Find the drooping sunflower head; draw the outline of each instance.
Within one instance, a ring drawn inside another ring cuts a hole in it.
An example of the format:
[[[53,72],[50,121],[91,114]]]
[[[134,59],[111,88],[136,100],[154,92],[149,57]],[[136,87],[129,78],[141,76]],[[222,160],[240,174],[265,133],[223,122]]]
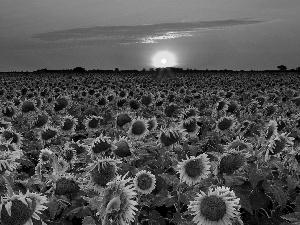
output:
[[[14,194],[11,196],[2,197],[0,207],[0,214],[1,220],[3,224],[11,225],[18,224],[27,225],[32,224],[32,218],[37,219],[35,220],[40,220],[39,214],[47,208],[44,204],[48,203],[47,197],[40,194],[34,193],[27,191],[27,194],[18,193],[20,194]]]
[[[150,118],[147,120],[148,128],[149,131],[153,131],[156,130],[156,129],[158,125],[158,123],[156,117],[155,116],[151,118]]]
[[[188,119],[192,117],[196,117],[197,118],[199,114],[199,110],[196,108],[192,106],[188,106],[190,107],[183,109],[183,111],[181,113],[180,117],[183,121],[184,120]]]
[[[39,139],[45,143],[49,143],[50,142],[57,137],[59,133],[58,129],[52,126],[48,125],[45,126],[39,131],[38,136],[39,134]]]
[[[252,144],[248,142],[247,141],[245,138],[238,136],[237,136],[235,140],[232,141],[225,145],[224,146],[225,150],[235,149],[236,150],[245,150],[250,151],[252,148]]]
[[[93,140],[93,141],[90,147],[89,146],[89,150],[88,154],[89,154],[93,157],[98,157],[104,154],[108,151],[111,150],[115,149],[115,146],[110,139],[110,137],[104,136],[101,132],[101,135]]]
[[[15,161],[18,159],[20,159],[21,155],[21,151],[15,151],[11,152],[10,150],[5,150],[1,149],[0,152],[0,175],[2,172],[9,171],[13,171],[19,166],[19,162]]]
[[[228,105],[228,107],[226,111],[227,113],[231,113],[233,114],[237,112],[239,110],[240,106],[238,103],[239,102],[234,101],[230,101]]]
[[[268,118],[269,118],[273,116],[274,116],[277,111],[277,106],[273,104],[268,104],[264,107],[263,111],[263,115]]]
[[[167,128],[161,128],[161,130],[159,134],[158,135],[158,144],[161,146],[167,146],[165,147],[171,146],[177,143],[182,140],[185,140],[187,135],[186,131],[179,127],[171,127]]]
[[[31,122],[31,127],[36,128],[42,128],[46,126],[47,125],[49,125],[50,119],[50,118],[47,112],[45,111],[38,111],[36,115],[33,118],[32,116],[33,120]]]
[[[187,159],[182,161],[183,162],[179,162],[178,167],[178,171],[180,175],[180,181],[183,182],[187,183],[189,185],[193,185],[200,182],[203,179],[207,178],[210,173],[210,163],[207,154],[204,153],[196,157],[191,155],[190,159],[187,155]]]
[[[235,218],[239,218],[240,216],[239,209],[240,211],[239,198],[236,198],[235,193],[227,187],[216,187],[215,189],[211,188],[209,189],[207,194],[201,191],[193,201],[190,201],[188,208],[192,211],[195,216],[193,219],[194,222],[199,225],[209,225],[213,224],[215,225],[228,224],[232,224],[231,220]]]
[[[140,170],[135,176],[134,181],[133,179],[135,189],[140,193],[145,194],[149,194],[155,189],[156,179],[154,175],[150,172],[145,170]]]
[[[270,145],[271,151],[270,149],[269,155],[275,155],[282,152],[283,151],[288,147],[294,145],[293,141],[294,139],[293,137],[289,137],[284,133],[276,135],[276,136],[274,140]]]
[[[189,118],[182,121],[181,120],[180,127],[180,128],[184,129],[189,135],[190,136],[192,137],[197,136],[197,135],[199,131],[200,127],[198,126],[196,117],[189,117]]]
[[[139,117],[137,118],[132,120],[131,125],[128,131],[128,136],[133,139],[137,140],[141,140],[142,139],[149,133],[147,120],[141,117]]]
[[[133,148],[132,147],[131,141],[126,137],[121,137],[117,140],[116,140],[113,142],[116,147],[117,148],[113,149],[113,154],[118,157],[123,158],[124,158],[128,157],[132,155]]]
[[[59,112],[63,112],[68,109],[72,105],[72,101],[70,97],[68,96],[61,96],[57,97],[54,103],[54,104],[53,108],[54,112],[58,113]]]
[[[85,129],[89,132],[95,132],[99,130],[101,126],[101,122],[103,119],[103,117],[99,116],[90,116],[84,120]]]
[[[75,133],[75,130],[78,123],[78,119],[73,117],[74,116],[68,115],[63,117],[62,116],[60,123],[61,124],[60,128],[60,132],[65,135],[71,135]]]
[[[230,175],[242,168],[247,164],[247,158],[250,157],[250,153],[249,155],[246,151],[237,150],[235,149],[231,149],[231,150],[224,152],[221,156],[218,161],[218,172],[221,172],[219,173]]]
[[[66,142],[64,146],[64,149],[74,149],[76,153],[77,156],[83,154],[87,153],[89,147],[87,147],[89,146],[82,143],[79,143],[79,141],[76,142],[72,141],[70,142]]]
[[[76,150],[74,148],[70,148],[70,147],[68,148],[64,148],[62,152],[62,155],[61,155],[64,160],[69,163],[74,163],[76,161],[77,157]]]
[[[147,94],[144,94],[141,98],[141,100],[140,100],[143,105],[147,107],[151,105],[152,103],[153,105],[154,99],[153,101],[154,97],[153,95],[151,92]]]
[[[74,178],[75,177],[69,177],[63,176],[56,180],[54,187],[55,191],[54,190],[55,195],[64,195],[70,198],[70,199],[77,195],[80,190],[80,186],[79,185]]]
[[[231,115],[232,116],[224,116],[219,119],[216,123],[216,131],[222,133],[229,131],[231,131],[236,127],[237,121],[235,117]]]
[[[22,134],[19,133],[15,131],[12,127],[5,128],[7,129],[0,128],[0,140],[5,141],[3,142],[8,142],[13,143],[18,147],[20,148],[22,145],[22,141],[23,139]]]
[[[121,163],[122,161],[112,158],[98,158],[97,160],[92,163],[90,163],[88,168],[90,179],[89,187],[90,186],[92,186],[94,190],[100,193],[107,184],[115,178],[116,178],[118,168],[117,164]]]
[[[139,204],[135,200],[137,194],[130,178],[124,179],[127,175],[126,173],[123,177],[119,176],[115,179],[107,184],[107,188],[104,191],[102,198],[102,203],[101,210],[105,210],[106,212],[107,219],[113,221],[117,224],[127,225],[131,224],[134,220],[135,215],[138,210],[135,206]],[[116,206],[113,208],[111,207]]]
[[[137,99],[133,99],[133,98],[129,100],[129,105],[130,109],[134,110],[138,110],[140,108],[140,104],[138,100]]]
[[[13,119],[19,112],[16,106],[15,107],[13,103],[8,103],[0,108],[2,108],[1,112],[0,110],[0,115],[1,117]]]
[[[131,122],[132,120],[132,119],[129,113],[123,112],[122,113],[118,113],[116,119],[116,126],[120,128],[121,128],[125,125]]]
[[[269,141],[273,140],[276,137],[277,133],[277,121],[275,120],[270,120],[266,127],[265,132],[265,139]]]

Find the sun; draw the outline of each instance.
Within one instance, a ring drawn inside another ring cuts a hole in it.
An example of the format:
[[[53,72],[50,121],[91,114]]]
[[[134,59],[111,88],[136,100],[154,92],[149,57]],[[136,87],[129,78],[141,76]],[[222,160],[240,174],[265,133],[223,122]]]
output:
[[[162,51],[157,53],[153,56],[152,61],[154,67],[172,67],[176,65],[176,61],[175,56],[171,53],[167,51]]]

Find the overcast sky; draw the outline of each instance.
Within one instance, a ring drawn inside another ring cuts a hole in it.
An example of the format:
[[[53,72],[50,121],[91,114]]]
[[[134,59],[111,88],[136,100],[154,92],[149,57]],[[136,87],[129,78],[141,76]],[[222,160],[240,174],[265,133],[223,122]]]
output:
[[[283,64],[290,68],[300,67],[300,0],[145,0],[0,0],[0,71],[26,70],[30,71],[42,68],[55,69],[73,68],[79,65],[88,69],[113,69],[117,66],[121,69],[139,69],[153,67],[151,59],[158,51],[168,51],[174,54],[177,60],[177,67],[204,69],[275,69],[279,65]]]

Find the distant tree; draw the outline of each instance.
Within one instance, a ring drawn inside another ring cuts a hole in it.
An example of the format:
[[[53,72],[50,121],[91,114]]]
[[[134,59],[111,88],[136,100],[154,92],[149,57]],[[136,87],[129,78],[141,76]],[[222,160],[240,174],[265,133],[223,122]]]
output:
[[[115,72],[119,72],[119,68],[115,68]]]
[[[287,67],[285,65],[281,65],[276,67],[281,71],[286,71],[287,69]]]
[[[79,67],[77,67],[73,69],[74,72],[79,73],[85,72],[85,68]]]
[[[300,67],[297,67],[296,70],[299,71],[300,71]]]

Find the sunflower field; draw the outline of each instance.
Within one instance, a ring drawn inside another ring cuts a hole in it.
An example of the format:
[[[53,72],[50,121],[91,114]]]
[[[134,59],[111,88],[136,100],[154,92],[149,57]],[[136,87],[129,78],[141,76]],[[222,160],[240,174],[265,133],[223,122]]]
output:
[[[78,225],[261,225],[300,225],[300,74],[288,72],[226,72],[219,73],[191,72],[187,73],[176,73],[172,77],[158,78],[150,73],[133,74],[129,73],[92,73],[72,74],[14,73],[0,74],[0,225],[7,225]]]

